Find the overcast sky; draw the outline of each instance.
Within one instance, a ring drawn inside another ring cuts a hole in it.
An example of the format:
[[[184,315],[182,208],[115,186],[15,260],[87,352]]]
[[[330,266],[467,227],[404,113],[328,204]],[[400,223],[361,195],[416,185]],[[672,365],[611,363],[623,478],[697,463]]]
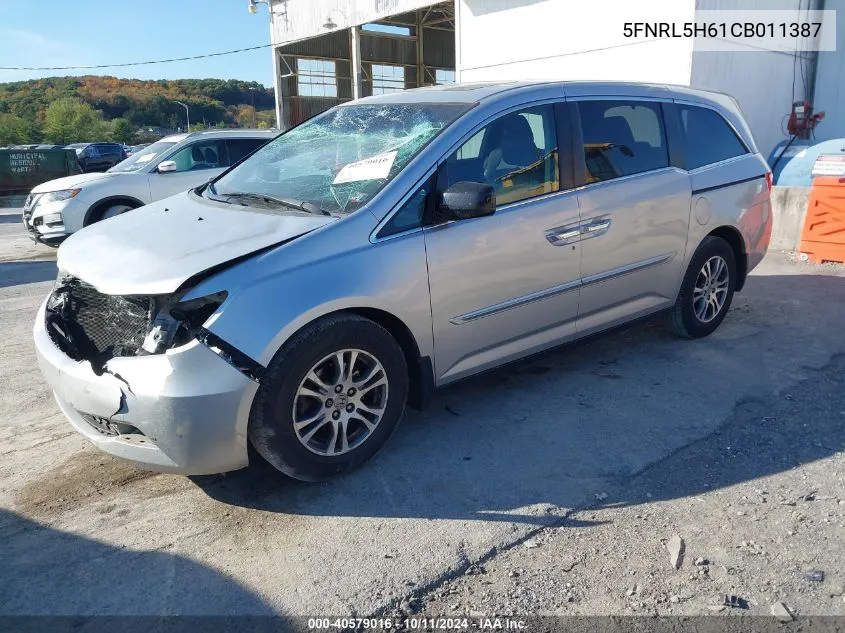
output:
[[[0,0],[0,67],[66,66],[143,61],[224,51],[269,43],[269,19],[266,5],[260,5],[258,14],[252,15],[247,12],[247,0]],[[76,71],[0,71],[0,82],[76,74],[93,74],[146,79],[204,78],[242,79],[272,86],[271,54],[269,49],[200,60],[135,67]]]

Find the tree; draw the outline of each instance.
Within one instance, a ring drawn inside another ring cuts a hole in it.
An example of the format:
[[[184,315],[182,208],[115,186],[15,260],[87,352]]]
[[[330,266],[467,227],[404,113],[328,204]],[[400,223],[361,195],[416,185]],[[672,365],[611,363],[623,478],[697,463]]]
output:
[[[135,140],[135,130],[133,125],[125,118],[117,118],[111,121],[111,132],[110,136],[112,140],[129,145],[134,144]]]
[[[78,141],[96,141],[104,136],[105,130],[100,114],[90,106],[75,98],[66,97],[53,102],[48,108],[45,114],[44,133],[45,137],[56,144],[65,144]]]
[[[31,124],[22,118],[11,114],[0,114],[0,146],[8,145],[29,143],[35,140]]]

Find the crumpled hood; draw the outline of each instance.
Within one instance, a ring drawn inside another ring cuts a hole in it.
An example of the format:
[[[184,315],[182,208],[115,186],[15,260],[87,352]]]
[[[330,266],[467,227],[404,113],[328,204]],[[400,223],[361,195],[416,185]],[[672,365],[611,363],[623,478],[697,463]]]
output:
[[[37,194],[63,190],[74,188],[100,180],[110,178],[119,177],[123,174],[111,173],[84,173],[64,177],[48,181],[40,184],[33,188],[31,193]]]
[[[127,295],[168,294],[174,292],[188,279],[213,267],[273,245],[289,240],[334,221],[333,217],[280,214],[209,201],[188,191],[92,225],[74,234],[63,243],[58,252],[58,268],[92,285],[104,294]]]

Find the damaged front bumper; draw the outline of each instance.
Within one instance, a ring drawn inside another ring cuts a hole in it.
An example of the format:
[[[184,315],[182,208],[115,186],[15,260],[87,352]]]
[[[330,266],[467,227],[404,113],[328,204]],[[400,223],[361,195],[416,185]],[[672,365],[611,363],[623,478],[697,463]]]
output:
[[[101,450],[152,470],[194,475],[232,471],[247,466],[247,425],[249,412],[258,384],[196,339],[162,354],[110,358],[98,376],[89,361],[76,361],[59,349],[50,337],[45,326],[46,300],[39,310],[33,331],[39,367],[53,391],[58,404],[74,428]]]

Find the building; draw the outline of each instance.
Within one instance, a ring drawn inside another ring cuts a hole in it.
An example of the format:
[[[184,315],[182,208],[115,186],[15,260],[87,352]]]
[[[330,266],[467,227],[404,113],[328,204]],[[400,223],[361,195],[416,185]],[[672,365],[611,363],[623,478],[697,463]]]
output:
[[[806,20],[811,9],[845,9],[845,0],[592,0],[449,0],[434,3],[430,0],[271,0],[271,30],[278,122],[287,128],[344,100],[401,89],[455,81],[483,81],[509,79],[569,79],[624,80],[687,85],[731,94],[738,99],[764,155],[787,136],[786,124],[793,102],[809,100],[827,115],[817,132],[820,138],[845,137],[845,27],[837,30],[837,52],[764,51],[750,40],[746,50],[706,51],[692,38],[630,38],[623,33],[624,23],[668,21],[679,23],[692,21],[697,11],[779,9],[788,20]]]

